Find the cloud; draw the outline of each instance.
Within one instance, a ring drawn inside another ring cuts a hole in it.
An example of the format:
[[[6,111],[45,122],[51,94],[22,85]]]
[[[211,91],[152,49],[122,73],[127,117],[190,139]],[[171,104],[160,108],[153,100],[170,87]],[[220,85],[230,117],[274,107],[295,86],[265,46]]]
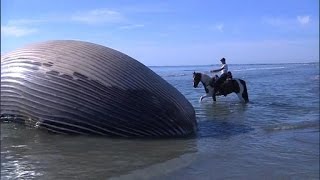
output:
[[[293,22],[292,20],[288,19],[286,19],[278,17],[264,17],[262,20],[263,23],[268,24],[274,26],[284,26],[289,24]]]
[[[310,16],[297,16],[297,18],[298,22],[302,25],[305,25],[309,23],[310,21]]]
[[[310,24],[311,20],[310,16],[306,15],[302,16],[298,16],[295,18],[291,18],[273,17],[266,17],[262,18],[262,22],[269,25],[279,27],[289,27],[294,28],[298,26],[296,25],[305,25]]]
[[[34,33],[38,31],[37,29],[33,28],[21,27],[17,26],[5,25],[1,25],[1,35],[3,36],[7,36],[20,37],[29,35]]]
[[[120,29],[134,29],[144,27],[144,25],[142,24],[133,24],[129,25],[121,26]]]
[[[162,2],[156,3],[158,2],[152,2],[148,3],[144,2],[143,4],[135,3],[134,5],[124,6],[126,7],[121,7],[121,11],[122,10],[128,13],[149,13],[147,14],[154,13],[172,13],[176,11],[173,11],[172,6],[171,7],[168,3]]]
[[[29,25],[33,25],[46,22],[49,20],[32,19],[17,19],[15,20],[9,20],[7,24],[11,26]]]
[[[87,12],[79,13],[76,14],[71,16],[71,20],[73,21],[85,23],[90,24],[96,24],[115,23],[119,23],[124,21],[125,20],[124,16],[120,13],[119,12],[107,9],[96,9]]]
[[[224,27],[225,27],[223,23],[218,23],[214,25],[210,25],[208,26],[208,30],[213,31],[225,32],[224,31]],[[201,29],[203,28],[199,26],[197,27],[194,26],[194,28]]]
[[[30,27],[30,26],[41,23],[46,22],[45,20],[35,19],[16,19],[14,20],[9,20],[6,25],[1,25],[1,35],[5,36],[6,37],[21,37],[30,35],[35,33],[39,31],[38,30],[37,28]]]
[[[223,32],[224,28],[224,25],[222,24],[217,24],[215,27],[215,29],[221,32]]]

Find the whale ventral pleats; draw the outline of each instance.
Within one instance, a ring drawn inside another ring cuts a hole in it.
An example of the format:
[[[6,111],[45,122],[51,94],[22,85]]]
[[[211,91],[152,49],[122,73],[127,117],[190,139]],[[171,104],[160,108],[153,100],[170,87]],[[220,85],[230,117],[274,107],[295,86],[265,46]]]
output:
[[[100,45],[87,42],[70,40],[54,40],[29,45],[1,56],[1,117],[1,121],[6,120],[18,121],[34,128],[56,133],[87,135],[97,135],[113,137],[185,137],[195,134],[197,124],[194,109],[190,102],[174,87],[143,64],[127,55],[116,50]]]

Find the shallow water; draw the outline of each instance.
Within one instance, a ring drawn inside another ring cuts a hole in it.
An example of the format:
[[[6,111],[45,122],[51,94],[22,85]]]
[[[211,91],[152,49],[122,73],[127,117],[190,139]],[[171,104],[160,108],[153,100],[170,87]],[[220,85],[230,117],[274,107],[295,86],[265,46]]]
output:
[[[240,103],[236,94],[231,94],[226,97],[219,97],[215,103],[209,98],[200,103],[198,98],[205,93],[203,87],[194,89],[192,85],[192,72],[197,71],[207,73],[214,66],[150,67],[154,71],[178,89],[191,102],[195,109],[198,123],[198,133],[196,138],[164,140],[114,139],[94,137],[55,135],[40,131],[17,124],[9,123],[1,123],[1,179],[166,179],[310,179],[319,179],[319,64],[314,62],[309,64],[275,64],[253,65],[228,65],[234,77],[246,80],[249,91],[250,103],[244,104]]]

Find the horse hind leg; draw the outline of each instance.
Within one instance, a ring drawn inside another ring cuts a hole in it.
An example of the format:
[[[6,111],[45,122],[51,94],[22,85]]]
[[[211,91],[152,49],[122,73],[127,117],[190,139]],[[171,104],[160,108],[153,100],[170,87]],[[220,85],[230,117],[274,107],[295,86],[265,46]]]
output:
[[[245,102],[248,103],[249,101],[248,93],[246,88],[245,88],[242,94],[242,96]]]
[[[238,97],[240,100],[240,101],[245,102],[246,102],[244,98],[242,97],[241,93],[236,93]]]
[[[248,97],[246,97],[243,93],[241,96],[241,93],[237,93],[237,95],[241,102],[248,103],[249,101]]]
[[[249,101],[249,99],[246,85],[245,81],[241,80],[240,79],[241,84],[243,87],[241,93],[242,98],[245,103],[248,103]]]
[[[249,101],[248,93],[247,90],[246,83],[242,80],[239,81],[241,82],[238,82],[240,90],[239,93],[236,93],[239,99],[243,102],[248,103]]]

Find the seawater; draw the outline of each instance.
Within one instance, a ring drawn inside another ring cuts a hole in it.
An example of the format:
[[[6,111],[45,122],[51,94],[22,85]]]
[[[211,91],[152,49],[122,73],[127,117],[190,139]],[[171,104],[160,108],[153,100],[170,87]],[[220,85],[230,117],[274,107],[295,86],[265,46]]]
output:
[[[114,139],[99,137],[55,135],[18,124],[10,123],[1,123],[1,179],[319,179],[319,63],[307,63],[303,64],[273,64],[229,65],[234,77],[245,80],[248,88],[250,103],[246,104],[240,103],[236,94],[231,94],[226,97],[218,97],[216,103],[209,98],[199,102],[199,97],[205,93],[203,87],[193,88],[192,74],[194,71],[209,74],[210,70],[219,67],[218,65],[202,66],[149,67],[155,72],[179,90],[191,103],[195,108],[198,124],[198,132],[196,137],[184,139],[162,139],[158,140],[128,139]]]

